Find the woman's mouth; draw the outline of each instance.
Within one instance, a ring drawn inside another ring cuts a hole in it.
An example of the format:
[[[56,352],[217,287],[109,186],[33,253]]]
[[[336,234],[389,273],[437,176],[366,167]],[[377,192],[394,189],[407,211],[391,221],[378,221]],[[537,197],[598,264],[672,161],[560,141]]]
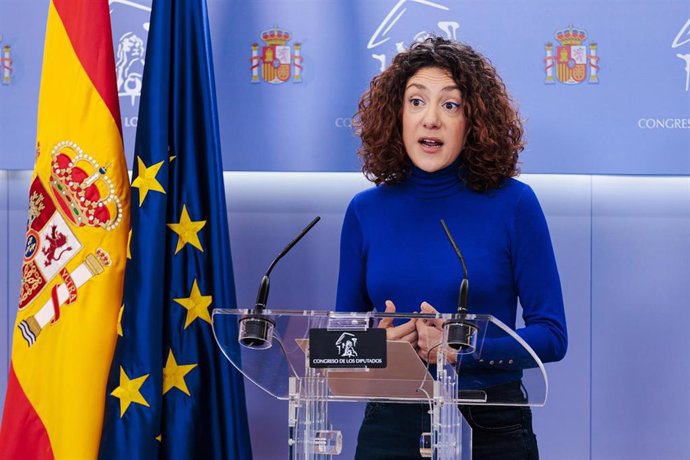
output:
[[[440,150],[444,143],[440,139],[428,137],[424,137],[419,139],[419,143],[423,152],[431,154],[436,153]]]

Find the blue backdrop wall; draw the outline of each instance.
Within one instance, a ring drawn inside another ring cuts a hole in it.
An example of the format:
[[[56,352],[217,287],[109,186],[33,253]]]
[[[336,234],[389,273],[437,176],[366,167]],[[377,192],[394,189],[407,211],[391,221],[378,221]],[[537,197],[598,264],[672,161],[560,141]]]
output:
[[[360,93],[402,45],[430,33],[466,40],[490,57],[504,77],[526,120],[528,147],[522,156],[524,180],[534,186],[548,218],[562,279],[571,340],[566,360],[546,366],[552,388],[547,406],[534,412],[543,459],[606,459],[687,458],[690,402],[686,383],[690,375],[686,338],[690,317],[690,4],[687,0],[542,1],[314,0],[252,1],[208,0],[213,38],[229,220],[239,303],[251,305],[259,278],[272,258],[316,213],[324,220],[273,273],[272,307],[328,307],[334,301],[339,230],[344,210],[351,196],[368,185],[358,172],[357,140],[349,126]],[[47,0],[0,0],[0,245],[0,402],[4,396],[18,292],[28,197],[29,170],[33,167],[35,125]],[[148,0],[110,0],[126,149],[130,167],[150,7]],[[247,385],[255,458],[285,459],[287,433],[283,424],[288,408]],[[333,415],[351,441],[361,418],[361,407],[348,407]],[[558,58],[564,53],[574,61],[558,66]],[[349,444],[342,458],[353,456]]]
[[[398,49],[429,34],[453,37],[475,46],[490,58],[503,76],[526,121],[528,146],[523,156],[525,173],[634,174],[690,174],[690,3],[686,0],[532,1],[406,0],[208,0],[211,23],[225,168],[231,170],[306,171],[358,171],[358,163],[353,154],[358,142],[349,126],[359,97],[373,76],[389,63]],[[47,1],[0,0],[0,48],[12,61],[0,83],[0,125],[2,130],[0,169],[32,169],[34,132]],[[151,0],[110,0],[120,97],[127,154],[131,162]]]

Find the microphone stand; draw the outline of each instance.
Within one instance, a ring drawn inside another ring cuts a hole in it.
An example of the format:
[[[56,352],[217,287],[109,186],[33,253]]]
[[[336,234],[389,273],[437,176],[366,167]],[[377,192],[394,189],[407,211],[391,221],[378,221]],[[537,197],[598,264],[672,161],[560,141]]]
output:
[[[243,316],[239,321],[239,329],[238,340],[241,345],[253,349],[266,349],[272,346],[273,331],[275,326],[275,322],[271,317],[264,314],[266,307],[270,284],[269,275],[279,260],[289,252],[321,218],[317,216],[289,243],[273,261],[262,278],[260,284],[256,299],[255,306],[248,314]]]

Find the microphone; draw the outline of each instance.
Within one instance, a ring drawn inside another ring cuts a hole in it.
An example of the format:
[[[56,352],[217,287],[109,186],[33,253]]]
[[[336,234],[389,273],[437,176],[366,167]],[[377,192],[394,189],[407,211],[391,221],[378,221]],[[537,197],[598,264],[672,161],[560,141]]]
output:
[[[468,309],[469,282],[467,269],[464,258],[459,248],[453,238],[444,220],[441,218],[440,222],[451,244],[461,263],[463,270],[463,278],[460,284],[457,308],[457,318],[451,319],[446,321],[443,326],[447,331],[447,345],[458,351],[459,354],[472,354],[476,348],[476,342],[478,329],[476,325],[466,320]]]
[[[463,270],[463,278],[461,282],[458,298],[457,312],[464,315],[467,314],[467,305],[468,301],[469,285],[467,269],[464,258],[461,252],[453,238],[446,224],[442,218],[440,222],[447,236],[461,263]]]
[[[279,260],[285,256],[316,224],[320,220],[320,216],[317,216],[284,248],[272,262],[261,280],[257,295],[254,309],[249,314],[242,317],[239,322],[240,325],[238,339],[239,343],[245,347],[257,349],[266,349],[271,347],[272,343],[272,339],[275,322],[269,317],[263,314],[266,307],[270,285],[270,280],[269,275]]]
[[[257,310],[261,310],[265,309],[269,292],[270,284],[269,275],[279,260],[287,254],[316,224],[320,220],[320,216],[317,216],[283,249],[273,261],[262,278],[260,284],[259,289],[257,293],[255,309]]]

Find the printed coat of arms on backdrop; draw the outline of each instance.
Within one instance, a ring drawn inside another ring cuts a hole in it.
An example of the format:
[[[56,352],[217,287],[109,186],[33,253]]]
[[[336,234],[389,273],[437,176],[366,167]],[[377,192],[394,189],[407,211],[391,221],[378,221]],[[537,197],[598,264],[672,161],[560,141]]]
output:
[[[261,47],[261,54],[259,54],[259,44],[252,43],[251,68],[251,83],[258,83],[262,80],[272,84],[281,84],[289,81],[291,77],[294,83],[302,82],[302,68],[301,45],[296,42],[292,47],[287,43],[293,38],[290,33],[275,26],[274,28],[261,33],[261,39],[265,45]]]
[[[564,84],[573,85],[586,81],[590,84],[598,83],[599,58],[597,54],[597,44],[592,42],[588,46],[584,43],[588,37],[587,31],[581,29],[577,29],[571,26],[555,33],[555,37],[559,44],[554,51],[553,43],[546,43],[545,48],[546,55],[545,60],[546,84],[554,84],[556,80]]]
[[[3,45],[2,44],[3,37],[0,33],[0,83],[4,85],[10,85],[12,78],[12,64],[13,62],[11,54],[11,46],[7,43]]]

